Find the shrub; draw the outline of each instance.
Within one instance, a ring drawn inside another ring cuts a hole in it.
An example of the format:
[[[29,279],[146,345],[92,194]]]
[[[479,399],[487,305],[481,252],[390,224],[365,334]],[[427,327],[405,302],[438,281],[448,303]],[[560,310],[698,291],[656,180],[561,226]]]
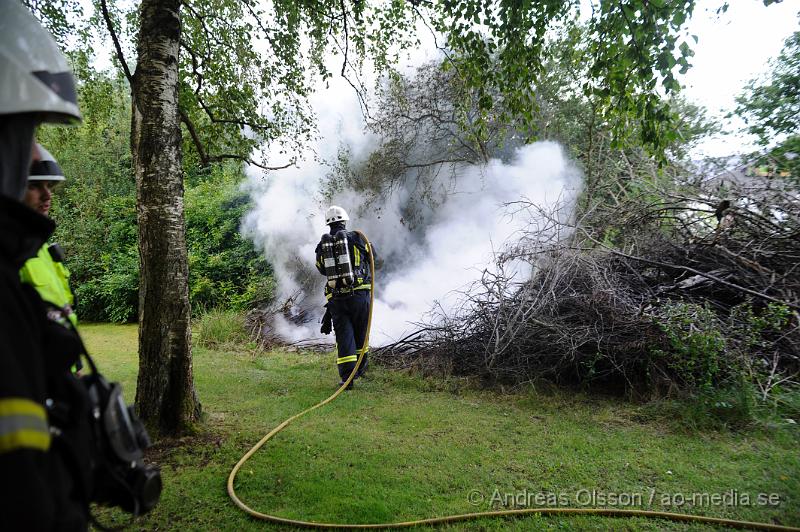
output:
[[[194,332],[193,336],[197,345],[211,349],[238,346],[248,343],[249,337],[246,327],[243,313],[229,310],[213,309],[204,313],[195,321]]]
[[[758,419],[758,410],[753,385],[741,379],[738,383],[730,383],[724,387],[707,389],[692,395],[685,395],[679,398],[670,398],[651,401],[640,408],[645,418],[665,419],[674,429],[690,431],[703,430],[741,430],[753,425]]]
[[[759,309],[755,308],[750,302],[734,307],[729,317],[727,330],[729,342],[749,380],[757,387],[762,400],[766,400],[773,389],[786,382],[791,382],[792,368],[780,364],[782,358],[777,354],[782,351],[789,352],[797,347],[790,335],[792,328],[792,313],[786,305],[771,303]]]
[[[720,373],[737,372],[737,368],[730,365],[731,360],[725,361],[726,341],[716,314],[706,306],[692,303],[669,302],[658,309],[656,323],[664,332],[669,344],[667,349],[654,349],[652,354],[657,365],[662,360],[671,377],[678,380],[679,387],[684,390],[693,391],[701,390],[708,393],[719,380]]]

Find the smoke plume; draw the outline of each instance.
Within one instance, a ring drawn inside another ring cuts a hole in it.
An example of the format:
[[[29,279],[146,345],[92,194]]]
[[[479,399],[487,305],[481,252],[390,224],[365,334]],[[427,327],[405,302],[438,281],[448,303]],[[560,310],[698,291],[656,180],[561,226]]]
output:
[[[505,205],[523,199],[542,206],[572,204],[580,183],[579,173],[557,143],[539,142],[518,148],[505,163],[493,159],[485,166],[450,167],[432,187],[439,192],[436,203],[422,202],[414,193],[414,178],[393,191],[378,207],[353,189],[335,193],[332,203],[345,208],[350,215],[349,230],[359,229],[367,235],[384,265],[377,272],[371,344],[376,346],[395,341],[414,328],[435,305],[446,311],[459,303],[459,293],[493,264],[493,257],[533,220],[511,213]],[[291,321],[277,313],[274,331],[288,341],[317,338],[332,340],[319,334],[319,317],[324,313],[324,278],[314,269],[314,250],[322,234],[328,230],[323,218],[326,207],[320,191],[321,179],[330,171],[324,161],[335,158],[339,146],[347,146],[353,163],[365,159],[378,142],[365,132],[358,106],[346,88],[320,94],[314,104],[319,116],[320,138],[295,168],[280,171],[265,178],[251,168],[248,189],[255,205],[244,221],[244,231],[272,263],[277,283],[277,301],[293,298],[292,312],[306,314],[311,319]],[[411,204],[420,215],[416,223],[410,223],[402,217]],[[523,268],[516,274],[529,275]]]

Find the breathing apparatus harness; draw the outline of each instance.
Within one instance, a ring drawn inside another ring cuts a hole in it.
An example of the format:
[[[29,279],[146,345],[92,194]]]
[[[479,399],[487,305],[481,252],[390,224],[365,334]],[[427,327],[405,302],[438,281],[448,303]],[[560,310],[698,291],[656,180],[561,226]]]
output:
[[[346,229],[341,229],[332,234],[325,233],[322,237],[320,245],[323,270],[327,278],[325,289],[326,299],[351,295],[354,290],[364,289],[368,288],[367,280],[371,275],[372,270],[368,269],[368,263],[362,259],[362,242],[363,244],[363,251],[371,256],[370,246],[363,234],[357,231],[355,233],[361,236],[361,243],[356,239],[351,239]]]
[[[50,397],[46,402],[50,431],[55,444],[66,450],[67,464],[82,482],[84,500],[110,506],[117,506],[136,517],[150,511],[160,499],[162,484],[159,468],[144,463],[144,450],[151,445],[148,433],[131,406],[125,405],[120,384],[108,382],[99,371],[93,359],[88,353],[77,331],[68,319],[54,320],[50,317],[48,326],[66,342],[76,343],[89,365],[90,372],[77,378],[71,372],[64,381],[66,388],[81,387],[80,395],[88,399],[88,411],[75,411],[72,403],[60,397]],[[108,530],[90,515],[90,519],[97,528]],[[88,432],[88,442],[75,431]],[[59,395],[76,397],[75,391]],[[56,313],[52,309],[48,316]]]
[[[359,524],[314,522],[286,518],[256,511],[248,506],[236,495],[234,484],[237,475],[243,465],[272,438],[297,419],[333,401],[350,385],[363,361],[363,355],[367,350],[371,326],[374,297],[375,270],[373,253],[370,253],[370,266],[372,274],[370,284],[370,307],[368,325],[363,349],[350,375],[331,396],[285,420],[268,433],[246,453],[241,458],[232,469],[227,479],[227,492],[234,504],[252,517],[277,524],[299,527],[325,529],[375,529],[404,528],[428,525],[439,525],[490,517],[502,517],[536,515],[556,515],[565,514],[600,515],[612,517],[644,517],[686,522],[700,522],[713,525],[760,530],[800,531],[798,528],[766,523],[750,522],[669,512],[608,508],[562,508],[550,507],[478,512],[391,523],[369,523]],[[368,247],[370,247],[367,237],[359,231],[355,231],[361,236]]]
[[[97,473],[95,477],[94,501],[120,507],[135,517],[150,511],[158,502],[162,487],[160,472],[155,466],[143,464],[144,450],[151,446],[150,438],[143,424],[135,414],[133,407],[125,404],[120,383],[110,383],[100,374],[96,372],[92,361],[93,373],[82,378],[88,390],[92,408],[93,426]]]
[[[327,285],[334,293],[353,286],[355,280],[351,260],[350,262],[349,244],[346,230],[342,229],[333,235],[327,233],[322,236],[321,246],[324,265],[325,274],[327,278]]]

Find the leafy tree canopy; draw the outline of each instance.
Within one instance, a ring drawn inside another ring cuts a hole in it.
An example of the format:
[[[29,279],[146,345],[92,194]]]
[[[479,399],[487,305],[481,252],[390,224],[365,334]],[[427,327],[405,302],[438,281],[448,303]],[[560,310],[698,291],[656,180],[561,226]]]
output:
[[[520,120],[534,131],[537,102],[533,88],[545,73],[547,56],[544,52],[553,32],[586,23],[588,37],[574,53],[587,65],[586,76],[573,82],[596,102],[598,112],[612,124],[616,143],[641,143],[657,154],[674,140],[674,114],[664,99],[681,88],[675,76],[688,70],[693,40],[683,29],[695,6],[694,0],[631,0],[624,2],[545,0],[536,2],[512,0],[474,0],[366,2],[362,0],[344,0],[337,2],[186,0],[182,9],[180,88],[181,115],[196,158],[202,165],[225,159],[249,160],[264,167],[291,163],[278,149],[274,160],[251,160],[256,147],[281,143],[288,148],[301,144],[314,135],[312,113],[306,102],[316,79],[328,80],[333,75],[328,58],[336,54],[341,65],[340,71],[363,96],[365,87],[360,76],[366,61],[383,73],[396,64],[403,51],[420,43],[419,28],[431,29],[448,66],[477,99],[477,117],[469,118],[478,137],[486,136],[492,121]],[[110,4],[105,21],[117,35],[123,19],[136,16]],[[462,123],[475,108],[472,101],[460,102]],[[632,139],[630,123],[641,123]]]
[[[734,112],[746,122],[748,132],[757,136],[760,145],[768,148],[765,154],[759,154],[756,164],[768,166],[774,173],[787,174],[796,178],[800,177],[800,30],[786,39],[780,55],[771,63],[767,79],[763,81],[751,80],[742,94],[736,98],[737,106]]]
[[[765,146],[772,143],[777,136],[797,134],[800,129],[800,30],[787,38],[779,56],[771,64],[771,70],[766,81],[751,80],[746,87],[745,91],[737,97],[735,113],[744,119],[749,132],[757,136],[761,144]]]

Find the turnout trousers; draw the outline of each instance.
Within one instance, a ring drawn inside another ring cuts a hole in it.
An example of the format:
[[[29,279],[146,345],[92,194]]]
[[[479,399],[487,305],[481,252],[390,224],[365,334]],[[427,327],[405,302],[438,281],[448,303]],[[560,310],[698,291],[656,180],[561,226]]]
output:
[[[331,315],[337,343],[337,366],[341,380],[345,381],[350,375],[356,364],[359,355],[364,352],[364,359],[355,378],[360,377],[366,369],[367,365],[368,346],[364,346],[368,326],[370,307],[370,290],[354,290],[351,295],[340,297],[333,297],[328,304]]]

